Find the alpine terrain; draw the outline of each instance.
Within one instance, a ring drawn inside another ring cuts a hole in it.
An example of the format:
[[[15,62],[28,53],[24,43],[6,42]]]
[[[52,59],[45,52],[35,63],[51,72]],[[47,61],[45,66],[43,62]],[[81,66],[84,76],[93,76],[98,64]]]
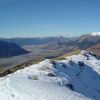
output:
[[[82,51],[80,54],[71,56],[70,57],[66,57],[64,58],[66,59],[57,61],[58,60],[47,59],[36,64],[32,65],[13,73],[6,76],[0,78],[0,100],[74,100],[100,100],[100,60],[91,52],[86,51]]]

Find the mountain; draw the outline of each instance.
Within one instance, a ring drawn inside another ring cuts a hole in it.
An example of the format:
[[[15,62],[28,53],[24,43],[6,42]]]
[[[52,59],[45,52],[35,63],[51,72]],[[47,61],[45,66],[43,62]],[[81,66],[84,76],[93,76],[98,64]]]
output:
[[[66,48],[67,45],[66,42],[58,41],[51,41],[51,42],[43,46],[42,48],[47,49],[54,50],[63,49],[61,48]]]
[[[96,36],[100,36],[100,32],[94,32],[90,33],[91,35]]]
[[[16,56],[28,53],[29,52],[25,50],[20,47],[14,43],[4,41],[0,40],[0,58],[10,57],[15,56]]]
[[[43,45],[51,42],[52,41],[69,41],[72,39],[63,37],[59,36],[61,37],[41,37],[27,38],[11,38],[9,39],[5,38],[1,38],[0,40],[9,41],[17,44],[21,46],[30,45]]]
[[[32,65],[25,68],[14,73],[8,75],[4,77],[0,78],[0,99],[3,100],[46,100],[89,100],[99,100],[100,98],[100,69],[99,64],[100,66],[100,60],[99,60],[94,56],[92,52],[82,51],[81,54],[78,55],[74,55],[67,58],[64,59],[66,60],[56,61],[47,59],[37,64]]]
[[[77,49],[78,48],[70,44],[70,42],[66,42],[58,41],[53,41],[49,43],[43,46],[42,45],[42,49],[44,49],[49,50],[57,52],[56,53],[60,51],[61,53],[62,51],[62,54],[70,52]]]
[[[89,33],[89,34],[82,35],[73,40],[74,40],[67,43],[68,46],[72,46],[77,48],[81,50],[83,50],[98,44],[100,43],[100,35],[93,35],[94,33]],[[96,33],[95,34],[96,34]]]
[[[87,49],[88,50],[94,52],[100,59],[100,43],[98,44],[93,46]]]
[[[0,62],[0,66],[15,66],[29,60],[34,59],[38,56],[44,58],[44,57],[48,58],[52,58],[57,57],[62,55],[67,54],[71,52],[76,51],[76,52],[80,50],[88,50],[93,52],[98,56],[100,55],[99,51],[100,49],[97,49],[96,46],[98,46],[100,43],[100,36],[98,35],[92,35],[95,33],[88,33],[90,34],[86,34],[78,37],[72,37],[68,38],[62,37],[46,37],[42,38],[44,37],[34,38],[17,38],[5,39],[1,38],[0,40],[10,42],[14,42],[16,45],[16,43],[20,45],[21,47],[22,48],[27,51],[31,53],[27,54],[23,55],[25,56],[21,55],[16,57],[15,55],[13,58],[2,59],[1,57]],[[8,53],[7,56],[5,57],[8,57]]]
[[[3,39],[4,38],[0,39],[3,40],[13,42],[21,46],[22,47],[23,47],[27,50],[28,47],[29,51],[33,51],[32,50],[34,51],[34,46],[38,46],[39,50],[41,46],[42,47],[44,47],[41,49],[45,48],[43,49],[48,49],[52,50],[53,49],[58,49],[56,50],[63,48],[61,49],[72,48],[76,49],[77,48],[83,50],[81,49],[86,49],[95,45],[99,43],[100,43],[100,32],[92,32],[94,33],[90,33],[82,35],[78,37],[69,37],[67,38],[59,36],[61,37],[46,37],[30,38],[19,38]]]
[[[94,33],[90,33],[82,35],[78,37],[66,37],[68,38],[64,37],[60,36],[61,37],[40,37],[34,38],[36,37],[32,38],[11,38],[9,39],[5,38],[1,38],[0,40],[9,41],[17,44],[21,46],[25,46],[32,45],[30,46],[35,45],[44,45],[48,44],[46,45],[53,43],[54,42],[58,44],[58,42],[60,42],[66,44],[68,46],[76,46],[81,49],[84,49],[97,44],[98,43],[100,43],[100,32],[92,32]]]
[[[70,39],[70,41],[60,41],[62,40],[56,41],[52,41],[46,44],[42,47],[43,49],[56,50],[64,50],[61,52],[66,51],[66,53],[69,53],[70,51],[79,50],[79,49],[82,50],[89,48],[96,45],[100,43],[100,36],[98,35],[91,35],[94,33],[89,34],[91,33],[87,34],[86,34],[76,38],[71,39],[73,40]]]

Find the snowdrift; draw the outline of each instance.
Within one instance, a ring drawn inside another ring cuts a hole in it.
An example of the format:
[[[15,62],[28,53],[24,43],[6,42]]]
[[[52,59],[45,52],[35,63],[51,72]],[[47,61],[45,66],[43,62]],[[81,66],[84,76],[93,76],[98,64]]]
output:
[[[47,59],[37,64],[29,66],[30,67],[25,68],[14,73],[1,78],[0,79],[0,100],[74,100],[99,100],[100,98],[100,60],[95,57],[91,52],[82,51],[82,53],[78,55],[74,55],[65,59],[66,60],[58,61],[54,61]]]

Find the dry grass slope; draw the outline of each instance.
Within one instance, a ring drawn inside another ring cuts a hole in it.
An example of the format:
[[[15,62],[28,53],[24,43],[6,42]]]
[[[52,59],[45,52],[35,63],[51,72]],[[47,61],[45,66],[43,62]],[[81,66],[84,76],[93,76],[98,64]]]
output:
[[[72,51],[59,57],[53,59],[56,60],[65,60],[67,56],[68,57],[74,55],[80,54],[80,50],[76,50]]]
[[[5,69],[2,70],[1,68],[0,73],[0,77],[2,77],[15,72],[18,70],[22,69],[33,64],[35,64],[45,59],[46,58],[36,58],[38,59],[28,61],[16,66],[11,68]]]

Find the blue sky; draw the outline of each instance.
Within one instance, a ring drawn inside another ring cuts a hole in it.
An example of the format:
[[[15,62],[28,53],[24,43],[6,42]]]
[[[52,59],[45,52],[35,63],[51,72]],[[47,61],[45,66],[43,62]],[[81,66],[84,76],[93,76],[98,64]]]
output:
[[[54,36],[58,35],[69,36],[74,36],[87,33],[90,32],[95,32],[100,31],[100,0],[0,0],[0,37],[24,37],[22,36],[26,37],[49,36]]]

